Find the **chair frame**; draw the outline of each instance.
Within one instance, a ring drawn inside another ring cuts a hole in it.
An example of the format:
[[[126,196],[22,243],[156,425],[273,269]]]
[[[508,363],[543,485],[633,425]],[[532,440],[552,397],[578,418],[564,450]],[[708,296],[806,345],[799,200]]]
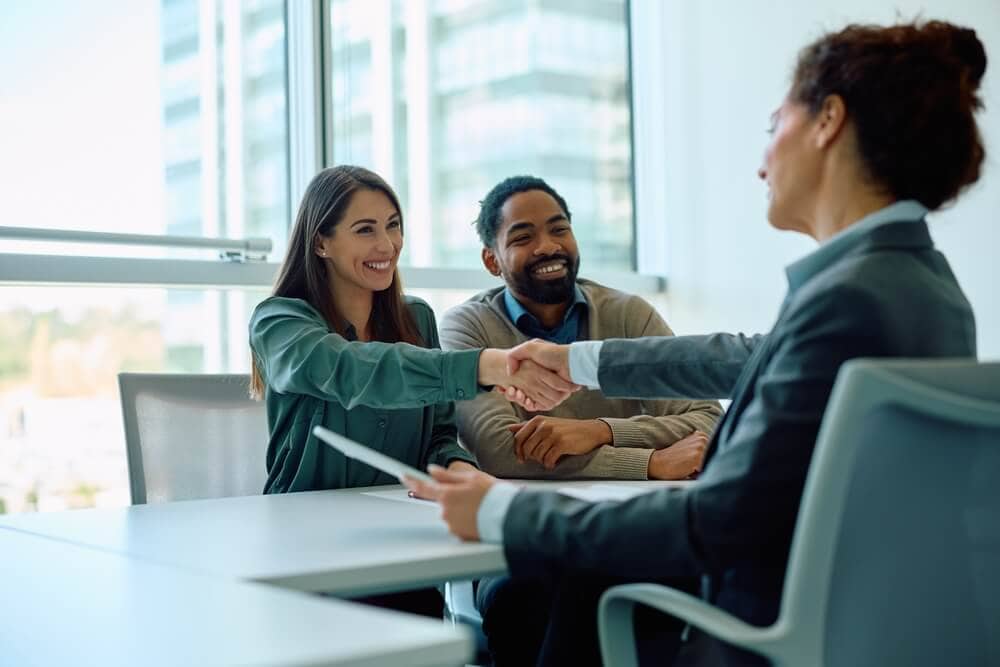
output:
[[[1000,427],[1000,411],[994,401],[959,395],[946,390],[926,386],[906,375],[910,370],[932,376],[935,368],[954,367],[957,360],[914,360],[856,359],[842,365],[818,437],[805,485],[790,554],[779,615],[773,626],[755,627],[689,594],[656,584],[628,584],[610,588],[601,598],[598,614],[599,631],[603,663],[620,667],[638,664],[632,632],[632,620],[635,604],[643,604],[674,616],[730,644],[761,654],[778,666],[822,665],[827,604],[838,532],[828,527],[841,525],[850,475],[860,451],[858,432],[862,422],[834,418],[839,410],[859,415],[859,409],[889,395],[892,404],[922,412],[945,421],[989,427]],[[980,365],[974,360],[963,359],[969,366]]]
[[[131,504],[146,504],[147,500],[146,482],[136,402],[139,393],[155,382],[160,395],[175,397],[180,400],[197,402],[202,395],[207,399],[216,397],[213,391],[205,391],[206,388],[231,387],[235,386],[241,388],[248,396],[250,378],[248,374],[191,374],[169,373],[119,373],[118,377],[123,415]],[[202,382],[198,385],[204,393],[192,393],[193,386],[191,382],[194,378]]]

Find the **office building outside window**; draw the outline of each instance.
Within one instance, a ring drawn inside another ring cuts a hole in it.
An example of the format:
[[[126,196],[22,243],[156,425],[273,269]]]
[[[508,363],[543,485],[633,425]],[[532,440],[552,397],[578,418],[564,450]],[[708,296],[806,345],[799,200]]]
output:
[[[0,23],[0,146],[0,177],[8,187],[0,207],[4,225],[32,228],[234,239],[266,236],[275,245],[267,261],[282,261],[297,193],[290,192],[292,158],[306,153],[290,141],[290,102],[297,94],[289,79],[287,3],[281,0],[51,0],[45,4],[13,3]],[[478,240],[471,225],[483,195],[499,179],[522,172],[542,176],[563,193],[571,205],[586,276],[587,268],[632,271],[633,246],[626,6],[625,0],[450,0],[318,0],[327,13],[331,69],[325,82],[327,164],[358,163],[384,174],[401,195],[408,226],[404,266],[480,270]],[[126,504],[129,494],[116,374],[123,371],[211,373],[248,371],[247,323],[251,309],[269,292],[269,277],[238,284],[165,276],[166,280],[133,278],[134,259],[155,276],[163,260],[203,260],[219,269],[216,251],[2,239],[0,253],[46,256],[51,267],[82,259],[63,279],[35,273],[28,282],[8,264],[0,266],[0,513]],[[439,311],[471,294],[471,288],[438,278],[434,286],[407,280],[408,291],[427,298]],[[296,77],[308,77],[315,62],[296,62]]]
[[[288,160],[284,0],[162,0],[160,29],[164,162],[163,171],[167,199],[166,234],[223,238],[269,237],[275,243],[272,259],[283,256],[288,226]],[[190,372],[247,368],[245,322],[256,300],[249,303],[242,292],[169,292],[167,318],[194,323],[193,314],[208,312],[211,320],[192,327],[172,327],[165,330],[167,367]],[[203,300],[218,299],[203,310]]]
[[[283,0],[52,0],[46,3],[11,3],[0,26],[0,76],[6,83],[0,104],[0,173],[11,188],[0,203],[0,224],[30,228],[218,238],[269,237],[274,243],[272,262],[284,252],[288,225],[288,166],[285,4]],[[218,289],[212,283],[183,288],[131,287],[124,275],[110,286],[0,284],[0,513],[128,503],[127,469],[117,381],[118,372],[244,372],[248,371],[247,322],[250,309],[266,296],[266,284],[246,289]],[[94,269],[115,258],[218,260],[217,251],[0,240],[0,251],[87,258]],[[78,281],[91,282],[84,269]]]
[[[499,180],[518,173],[541,176],[562,193],[571,208],[585,275],[588,268],[630,271],[634,269],[627,9],[626,0],[330,0],[332,162],[362,164],[384,175],[400,193],[407,222],[407,246],[403,261],[413,266],[445,268],[479,268],[479,242],[471,225],[483,195]]]

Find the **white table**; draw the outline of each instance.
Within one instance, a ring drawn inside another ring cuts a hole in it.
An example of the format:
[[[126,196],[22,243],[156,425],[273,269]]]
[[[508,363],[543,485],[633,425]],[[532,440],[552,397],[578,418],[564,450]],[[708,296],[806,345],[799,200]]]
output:
[[[206,575],[9,530],[0,530],[0,664],[17,666],[88,664],[110,665],[331,665],[354,667],[381,665],[460,665],[473,654],[469,634],[433,620],[211,575]]]
[[[303,591],[326,592],[347,597],[418,588],[446,581],[477,578],[506,572],[506,564],[501,545],[462,542],[447,532],[436,505],[371,497],[370,492],[398,490],[397,486],[257,496],[233,497],[116,508],[16,515],[0,518],[0,529],[16,530],[157,563],[238,579],[264,582]],[[593,482],[527,482],[528,487],[590,486]],[[656,487],[684,485],[676,482],[615,482],[628,487]]]
[[[16,530],[191,571],[262,582],[305,591],[328,592],[347,597],[418,588],[452,579],[473,578],[507,571],[501,546],[463,542],[448,533],[436,506],[429,503],[402,502],[365,495],[367,491],[400,487],[373,488],[198,500],[119,508],[16,515],[0,519],[0,529]]]

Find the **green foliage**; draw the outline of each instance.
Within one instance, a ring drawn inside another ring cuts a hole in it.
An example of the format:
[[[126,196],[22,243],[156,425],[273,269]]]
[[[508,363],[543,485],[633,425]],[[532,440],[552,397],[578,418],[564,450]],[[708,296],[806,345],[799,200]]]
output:
[[[105,339],[115,352],[112,363],[119,368],[109,368],[112,374],[122,370],[149,370],[161,367],[163,346],[159,323],[142,317],[134,305],[116,309],[96,305],[87,309],[77,318],[69,319],[59,310],[33,312],[28,308],[20,307],[0,312],[0,392],[6,387],[31,382],[35,384],[47,382],[45,370],[50,364],[52,349],[62,341],[72,341],[85,346],[96,339]],[[60,373],[73,372],[61,366]],[[84,381],[75,385],[83,387]]]
[[[37,316],[33,316],[31,312],[24,308],[20,308],[0,315],[0,383],[10,380],[19,380],[27,376],[29,368],[30,354],[30,345],[36,324],[35,320]]]

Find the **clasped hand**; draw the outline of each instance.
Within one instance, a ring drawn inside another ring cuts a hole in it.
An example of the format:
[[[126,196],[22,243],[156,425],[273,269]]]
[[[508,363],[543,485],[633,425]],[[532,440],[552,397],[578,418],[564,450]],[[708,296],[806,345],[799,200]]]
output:
[[[568,347],[533,340],[506,351],[494,349],[485,349],[480,356],[479,378],[481,384],[494,386],[510,400],[520,405],[530,412],[537,412],[551,410],[580,388],[570,380],[568,358]]]
[[[602,445],[611,443],[613,439],[611,428],[604,422],[598,419],[586,420],[561,418],[543,415],[538,415],[527,421],[507,427],[514,434],[516,458],[523,464],[526,460],[534,460],[551,471],[563,456],[586,454]]]

